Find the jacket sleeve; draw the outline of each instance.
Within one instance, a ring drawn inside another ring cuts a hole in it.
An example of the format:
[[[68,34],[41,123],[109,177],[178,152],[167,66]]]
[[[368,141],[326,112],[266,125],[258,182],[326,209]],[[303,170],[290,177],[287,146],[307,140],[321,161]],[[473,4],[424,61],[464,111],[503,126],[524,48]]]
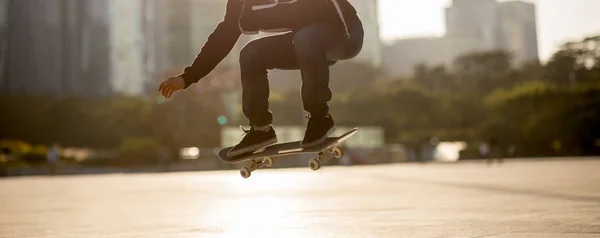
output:
[[[180,77],[184,79],[186,89],[192,84],[197,82],[202,78],[209,74],[230,52],[235,45],[241,35],[241,32],[238,26],[238,22],[242,9],[242,1],[238,0],[228,0],[224,19],[218,24],[216,28],[209,36],[207,41],[191,65],[186,67]]]

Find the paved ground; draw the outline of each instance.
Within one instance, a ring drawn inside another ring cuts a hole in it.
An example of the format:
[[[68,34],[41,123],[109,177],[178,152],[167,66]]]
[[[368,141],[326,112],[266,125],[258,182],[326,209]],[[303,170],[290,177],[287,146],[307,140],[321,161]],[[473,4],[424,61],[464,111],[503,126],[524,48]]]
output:
[[[313,172],[307,169],[257,171],[249,180],[242,179],[236,171],[160,174],[14,178],[0,180],[0,237],[218,237],[465,237],[524,238],[583,237],[600,237],[600,159],[572,159],[549,161],[509,161],[501,167],[488,167],[481,163],[435,164],[420,165],[410,164],[363,167],[326,167],[322,172]]]

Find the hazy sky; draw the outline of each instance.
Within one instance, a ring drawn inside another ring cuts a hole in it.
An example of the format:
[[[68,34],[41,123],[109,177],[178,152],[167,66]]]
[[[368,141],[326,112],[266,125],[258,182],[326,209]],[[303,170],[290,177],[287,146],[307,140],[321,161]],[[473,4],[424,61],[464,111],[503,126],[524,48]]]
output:
[[[598,11],[600,7],[600,0],[528,0],[537,4],[538,40],[541,60],[545,60],[556,50],[556,46],[568,40],[576,40],[594,34],[600,34],[600,15]],[[451,0],[379,0],[380,6],[381,35],[384,40],[396,38],[422,36],[442,36],[445,31],[444,8],[450,5]]]

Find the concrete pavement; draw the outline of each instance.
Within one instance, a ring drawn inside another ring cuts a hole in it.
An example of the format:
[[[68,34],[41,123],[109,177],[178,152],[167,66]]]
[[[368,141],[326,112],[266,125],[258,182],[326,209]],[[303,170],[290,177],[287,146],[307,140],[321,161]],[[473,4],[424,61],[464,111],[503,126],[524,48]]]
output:
[[[571,158],[556,160],[511,160],[500,166],[489,167],[479,161],[453,164],[408,164],[354,167],[326,167],[318,172],[302,169],[261,170],[254,172],[250,179],[242,179],[236,171],[147,174],[127,174],[51,177],[9,178],[0,180],[0,237],[237,237],[477,237],[510,238],[600,237],[600,158],[582,159]]]

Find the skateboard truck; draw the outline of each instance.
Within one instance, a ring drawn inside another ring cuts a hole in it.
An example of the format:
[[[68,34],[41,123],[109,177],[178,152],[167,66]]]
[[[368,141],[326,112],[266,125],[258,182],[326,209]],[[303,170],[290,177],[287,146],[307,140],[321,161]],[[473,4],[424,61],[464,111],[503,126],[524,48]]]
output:
[[[328,162],[330,160],[334,158],[339,159],[343,156],[343,151],[340,147],[336,146],[335,146],[331,149],[327,149],[319,153],[318,156],[310,160],[309,161],[309,167],[314,171],[316,171],[320,169],[322,163]]]
[[[273,166],[274,162],[273,158],[272,157],[268,157],[266,158],[257,158],[252,160],[250,166],[245,166],[240,169],[240,175],[244,178],[248,178],[250,177],[252,172],[260,168],[269,168]]]

